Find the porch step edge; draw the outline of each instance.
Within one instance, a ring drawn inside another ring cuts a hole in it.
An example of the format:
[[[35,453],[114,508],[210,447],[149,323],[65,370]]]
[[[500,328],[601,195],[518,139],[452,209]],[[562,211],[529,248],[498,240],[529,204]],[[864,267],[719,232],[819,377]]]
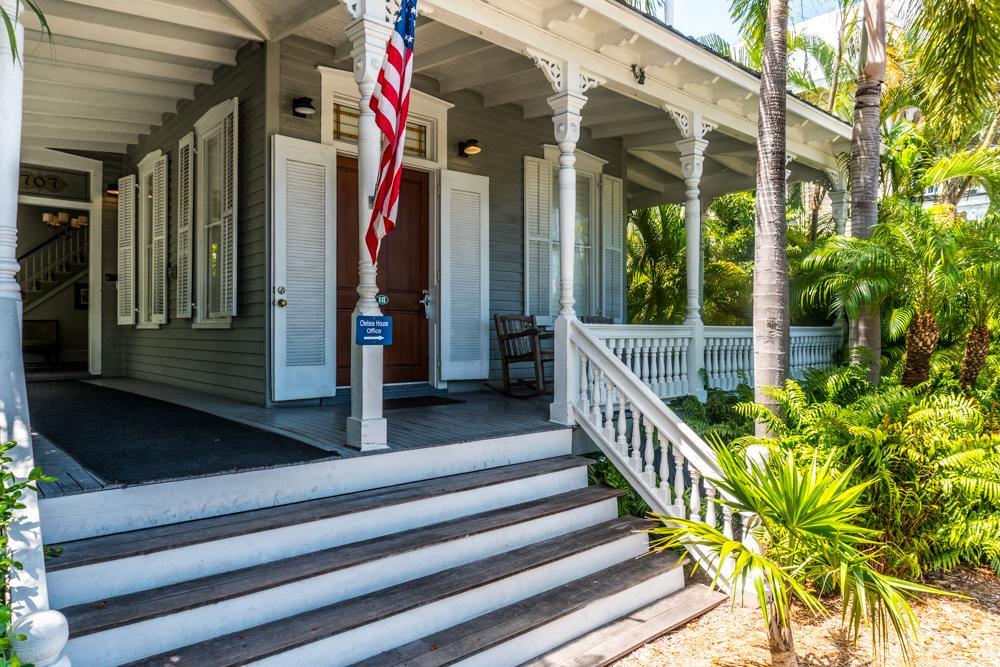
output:
[[[592,464],[592,460],[571,454],[551,458],[356,492],[264,508],[65,542],[59,545],[62,550],[58,556],[46,556],[46,570],[53,572],[140,556],[223,539],[362,512],[480,488]]]

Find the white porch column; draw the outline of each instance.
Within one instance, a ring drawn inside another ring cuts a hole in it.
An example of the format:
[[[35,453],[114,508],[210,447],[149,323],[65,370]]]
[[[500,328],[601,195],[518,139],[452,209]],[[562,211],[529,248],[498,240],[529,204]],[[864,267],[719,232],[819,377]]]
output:
[[[378,292],[376,280],[377,266],[372,263],[365,241],[365,234],[371,217],[379,164],[380,136],[373,113],[369,107],[391,28],[387,23],[385,3],[360,1],[356,6],[355,20],[347,26],[346,32],[352,43],[354,74],[360,93],[358,143],[359,283],[357,289],[359,297],[351,318],[361,315],[374,316],[382,314],[375,298]],[[387,423],[383,415],[383,348],[379,346],[359,346],[354,342],[352,321],[351,388],[351,414],[347,420],[347,438],[349,446],[365,451],[387,448]]]
[[[6,30],[0,40],[0,88],[3,92],[3,102],[0,106],[0,379],[0,442],[15,441],[17,446],[8,454],[13,459],[9,469],[19,481],[27,478],[34,465],[21,343],[21,297],[19,287],[14,277],[18,270],[16,258],[17,215],[23,85],[23,56],[17,62],[13,61]],[[38,502],[37,495],[28,491],[21,500],[25,507],[16,511],[9,537],[14,558],[23,564],[23,570],[10,569],[12,607],[15,619],[14,632],[26,635],[26,640],[15,642],[20,659],[43,667],[69,667],[69,660],[61,654],[69,636],[66,620],[58,611],[49,610]],[[23,48],[24,30],[16,9],[24,9],[24,4],[9,0],[0,0],[0,6],[15,20],[14,33],[19,46]]]
[[[684,324],[693,328],[693,336],[688,355],[688,374],[689,392],[700,399],[705,399],[707,395],[700,371],[705,365],[704,325],[701,312],[702,242],[701,244],[702,224],[700,191],[700,180],[703,172],[704,154],[708,144],[705,135],[717,126],[699,114],[687,112],[670,107],[665,107],[673,118],[683,138],[675,143],[679,149],[682,174],[685,185],[686,276],[687,280],[687,304]]]
[[[580,137],[581,125],[581,110],[588,100],[584,93],[602,83],[598,78],[583,73],[575,63],[562,61],[550,55],[529,51],[528,54],[545,75],[555,92],[547,101],[553,112],[554,137],[560,149],[558,217],[559,223],[559,241],[560,309],[555,322],[554,349],[554,399],[550,407],[550,420],[571,426],[574,422],[572,407],[579,394],[578,358],[572,347],[570,337],[572,329],[576,324],[574,288],[576,207],[576,145]]]
[[[830,183],[830,189],[828,195],[831,201],[831,212],[836,234],[846,234],[849,216],[850,194],[847,187],[846,176],[838,169],[828,169],[827,173]]]

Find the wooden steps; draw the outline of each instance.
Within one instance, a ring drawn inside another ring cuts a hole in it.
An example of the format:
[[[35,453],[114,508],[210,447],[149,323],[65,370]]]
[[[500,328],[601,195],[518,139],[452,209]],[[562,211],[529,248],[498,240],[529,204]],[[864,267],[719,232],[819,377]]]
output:
[[[379,642],[401,642],[419,626],[413,620],[420,617],[425,621],[436,619],[446,627],[466,620],[463,615],[476,617],[505,602],[504,598],[517,595],[520,586],[516,579],[538,578],[546,566],[569,562],[576,555],[581,565],[601,563],[596,553],[600,548],[631,541],[633,556],[644,550],[645,535],[636,533],[646,522],[633,519],[617,519],[602,524],[444,571],[397,586],[265,625],[228,635],[132,663],[145,666],[210,665],[221,667],[242,665],[280,655],[285,665],[349,664],[368,651]],[[550,567],[543,578],[553,586],[563,584]],[[567,582],[577,578],[575,568],[569,568],[561,576]],[[471,605],[461,597],[475,595],[479,600]],[[367,630],[379,625],[377,634]],[[619,560],[620,553],[606,556]],[[296,649],[303,649],[302,654],[290,653]]]
[[[108,630],[246,596],[396,556],[420,558],[420,552],[439,545],[453,548],[456,541],[578,509],[618,497],[622,492],[600,487],[591,487],[521,504],[366,541],[358,542],[224,573],[98,601],[80,604],[62,609],[70,624],[72,638]]]

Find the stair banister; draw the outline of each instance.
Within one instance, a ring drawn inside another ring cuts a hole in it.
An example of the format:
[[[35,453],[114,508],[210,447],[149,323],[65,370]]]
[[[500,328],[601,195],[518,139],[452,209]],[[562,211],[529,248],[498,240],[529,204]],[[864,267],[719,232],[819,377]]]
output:
[[[722,475],[714,451],[657,396],[644,381],[584,325],[574,321],[569,325],[571,363],[579,364],[579,395],[573,406],[576,422],[655,512],[667,516],[704,520],[728,535],[734,535],[731,511],[717,509],[713,500],[725,495],[709,481]],[[728,592],[733,592],[725,563],[721,568],[713,555],[694,545],[688,545],[687,551],[712,575],[719,573],[719,586]],[[653,445],[653,433],[657,433],[660,453],[658,462]],[[701,498],[708,500],[706,510],[702,515]],[[747,525],[748,518],[742,517],[742,526]]]

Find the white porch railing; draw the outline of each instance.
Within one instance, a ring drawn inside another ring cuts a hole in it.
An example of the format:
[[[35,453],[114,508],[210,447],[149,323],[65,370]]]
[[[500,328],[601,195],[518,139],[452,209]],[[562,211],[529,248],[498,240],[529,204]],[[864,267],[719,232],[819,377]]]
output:
[[[668,408],[656,392],[621,359],[620,350],[624,349],[627,362],[629,343],[608,345],[608,340],[633,340],[623,336],[600,338],[591,330],[596,327],[574,321],[569,324],[569,357],[578,372],[578,394],[573,402],[575,421],[589,436],[656,513],[668,516],[688,518],[715,526],[730,538],[736,534],[732,511],[713,502],[719,492],[706,476],[716,478],[720,476],[715,453],[700,437]],[[692,545],[688,550],[711,575],[718,570],[717,562]],[[640,349],[660,349],[649,343],[638,343]],[[730,586],[723,573],[719,583],[728,591]],[[749,525],[750,517],[741,517],[741,525]],[[632,343],[633,363],[637,344]]]
[[[690,394],[690,374],[704,368],[710,388],[732,390],[742,383],[753,384],[753,357],[752,326],[704,326],[704,360],[693,364],[689,361],[695,328],[683,325],[585,325],[594,337],[603,342],[611,352],[659,398],[664,399]],[[843,331],[839,326],[819,327],[793,327],[791,328],[790,377],[799,379],[808,368],[828,368],[832,366],[843,343]]]

